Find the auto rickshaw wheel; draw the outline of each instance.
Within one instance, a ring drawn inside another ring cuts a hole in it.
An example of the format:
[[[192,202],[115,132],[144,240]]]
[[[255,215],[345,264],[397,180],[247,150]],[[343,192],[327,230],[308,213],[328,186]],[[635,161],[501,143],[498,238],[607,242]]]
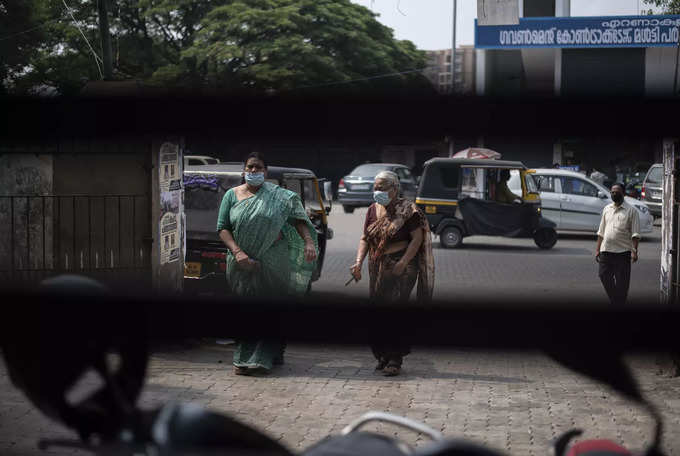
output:
[[[355,208],[353,206],[343,205],[343,208],[344,212],[349,214],[353,213]]]
[[[557,235],[556,231],[552,228],[541,228],[534,233],[534,240],[537,246],[542,249],[550,249],[556,244],[557,240]]]
[[[441,245],[445,248],[455,248],[459,247],[462,243],[463,238],[462,233],[460,229],[454,226],[451,226],[444,228],[440,234],[440,241]]]

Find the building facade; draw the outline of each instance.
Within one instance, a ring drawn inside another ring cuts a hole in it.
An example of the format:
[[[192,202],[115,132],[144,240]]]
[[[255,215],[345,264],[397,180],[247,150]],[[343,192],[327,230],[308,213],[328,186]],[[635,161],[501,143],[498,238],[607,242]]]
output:
[[[426,51],[428,59],[428,67],[424,74],[428,78],[439,93],[448,94],[452,92],[452,82],[451,63],[452,49],[445,49],[443,50],[436,50]],[[475,93],[475,62],[476,56],[474,46],[467,45],[456,48],[455,65],[455,93],[467,95],[471,95]]]
[[[475,31],[476,65],[475,90],[477,95],[496,97],[566,97],[673,97],[678,95],[680,77],[678,73],[680,21],[679,16],[627,16],[571,17],[571,0],[501,0],[492,4],[478,0],[478,18]],[[585,170],[594,169],[610,174],[612,178],[662,160],[662,139],[627,139],[623,133],[620,138],[544,137],[522,138],[481,138],[481,143],[502,153],[504,158],[521,160],[530,166],[572,165]]]

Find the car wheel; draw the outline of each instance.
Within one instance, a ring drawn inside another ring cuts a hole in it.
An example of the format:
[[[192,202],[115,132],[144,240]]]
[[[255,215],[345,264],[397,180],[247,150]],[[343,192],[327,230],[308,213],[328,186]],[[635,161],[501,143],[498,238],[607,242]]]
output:
[[[534,240],[537,246],[542,249],[550,249],[556,244],[557,240],[557,234],[555,230],[551,228],[541,228],[534,233]]]
[[[349,213],[349,214],[353,213],[355,208],[351,206],[345,205],[343,205],[343,209],[345,213]]]
[[[445,248],[455,248],[459,247],[462,243],[463,238],[462,233],[460,229],[454,226],[449,226],[443,230],[440,234],[440,241],[441,245]]]

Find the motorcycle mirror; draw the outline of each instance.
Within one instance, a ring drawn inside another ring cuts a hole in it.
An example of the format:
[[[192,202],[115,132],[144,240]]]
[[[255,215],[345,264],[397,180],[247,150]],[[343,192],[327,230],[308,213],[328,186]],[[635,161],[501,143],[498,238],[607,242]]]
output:
[[[659,449],[663,427],[661,415],[653,405],[644,398],[635,379],[622,358],[622,354],[614,350],[601,349],[578,350],[570,347],[563,350],[552,350],[547,353],[552,359],[573,371],[605,384],[624,396],[645,408],[654,418],[656,426],[653,440],[645,454],[650,455],[660,454]]]

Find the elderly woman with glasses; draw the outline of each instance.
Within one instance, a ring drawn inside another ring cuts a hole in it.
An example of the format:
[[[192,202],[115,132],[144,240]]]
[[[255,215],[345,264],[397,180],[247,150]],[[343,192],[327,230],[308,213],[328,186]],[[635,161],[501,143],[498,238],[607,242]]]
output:
[[[397,175],[390,171],[382,171],[376,177],[374,183],[374,203],[369,208],[366,215],[363,234],[360,240],[355,264],[349,268],[356,281],[361,280],[361,269],[364,260],[368,253],[369,261],[368,265],[370,297],[372,302],[406,303],[417,281],[417,298],[419,302],[429,301],[432,296],[434,277],[434,265],[429,224],[427,219],[414,202],[399,196],[400,183]],[[400,374],[403,357],[411,351],[407,342],[403,340],[380,341],[372,345],[372,350],[378,362],[376,369],[389,377]]]

